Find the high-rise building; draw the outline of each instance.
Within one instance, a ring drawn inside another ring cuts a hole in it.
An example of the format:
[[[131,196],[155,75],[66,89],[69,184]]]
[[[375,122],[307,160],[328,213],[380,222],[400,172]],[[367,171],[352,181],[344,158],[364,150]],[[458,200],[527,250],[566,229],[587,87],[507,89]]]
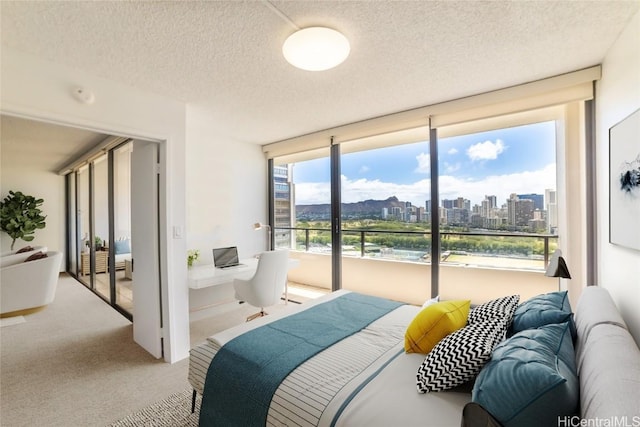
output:
[[[534,209],[544,210],[544,196],[541,194],[529,193],[531,194],[518,194],[518,198],[521,200],[526,199],[532,200],[534,203]]]
[[[275,247],[295,248],[295,234],[288,230],[278,230],[278,228],[293,228],[296,224],[294,192],[294,185],[292,181],[292,165],[280,165],[273,168],[274,190],[274,233]]]
[[[519,200],[517,194],[512,193],[507,200],[507,224],[512,227],[516,226],[517,217],[517,213],[516,202]]]
[[[523,199],[521,200],[517,200],[516,205],[516,224],[514,225],[521,227],[525,226],[529,226],[529,221],[533,220],[534,206],[534,202],[529,199]]]
[[[392,206],[390,210],[390,216],[394,219],[399,220],[403,220],[403,213],[402,208],[396,206]]]
[[[557,200],[557,195],[556,190],[546,189],[545,192],[545,209],[547,213],[547,231],[551,234],[557,234],[558,221]]]
[[[529,226],[529,221],[533,219],[534,205],[534,201],[530,199],[520,199],[518,195],[513,192],[507,200],[507,205],[508,225],[512,227],[525,227]]]
[[[455,200],[443,199],[442,202],[441,207],[442,207],[446,209],[452,209],[455,205],[456,201]]]

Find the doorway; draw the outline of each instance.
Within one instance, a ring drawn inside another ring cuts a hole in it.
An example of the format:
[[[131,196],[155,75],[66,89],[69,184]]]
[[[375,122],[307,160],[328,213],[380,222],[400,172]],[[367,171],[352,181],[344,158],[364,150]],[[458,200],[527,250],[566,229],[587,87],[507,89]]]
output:
[[[90,160],[67,175],[67,186],[69,210],[68,227],[69,237],[70,273],[97,295],[130,320],[135,316],[136,306],[133,299],[136,292],[136,278],[134,256],[139,242],[141,256],[135,260],[146,270],[140,278],[159,286],[158,228],[158,192],[156,166],[158,155],[158,144],[128,139]],[[152,310],[159,311],[159,298]],[[137,186],[136,199],[132,196]],[[139,220],[131,221],[136,214]],[[152,316],[155,323],[158,316]]]

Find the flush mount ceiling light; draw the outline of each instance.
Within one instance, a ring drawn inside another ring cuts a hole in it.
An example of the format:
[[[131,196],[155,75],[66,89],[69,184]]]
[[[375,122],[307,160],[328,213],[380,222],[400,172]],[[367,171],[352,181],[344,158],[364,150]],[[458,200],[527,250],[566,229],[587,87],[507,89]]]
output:
[[[311,71],[321,71],[330,69],[342,63],[348,56],[350,52],[350,44],[346,37],[338,31],[324,27],[309,27],[297,31],[287,38],[282,49],[285,59],[294,66],[301,69]]]

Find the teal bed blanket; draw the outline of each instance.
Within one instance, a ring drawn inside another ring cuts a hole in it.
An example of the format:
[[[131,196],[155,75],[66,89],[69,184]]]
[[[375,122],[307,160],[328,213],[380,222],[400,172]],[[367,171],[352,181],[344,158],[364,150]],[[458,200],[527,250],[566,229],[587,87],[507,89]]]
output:
[[[326,348],[364,328],[374,321],[403,304],[393,301],[355,293],[348,293],[334,299],[249,331],[231,340],[221,348],[211,362],[206,377],[199,422],[201,426],[264,426],[273,394],[287,375],[305,361]]]

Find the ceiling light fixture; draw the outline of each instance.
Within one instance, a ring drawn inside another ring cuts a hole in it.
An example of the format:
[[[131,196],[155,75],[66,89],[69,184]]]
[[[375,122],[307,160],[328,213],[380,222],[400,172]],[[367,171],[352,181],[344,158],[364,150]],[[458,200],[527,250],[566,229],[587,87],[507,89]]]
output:
[[[283,54],[286,60],[294,66],[301,69],[309,71],[324,71],[335,67],[343,62],[348,56],[350,52],[350,45],[348,40],[344,35],[337,31],[326,27],[308,27],[297,31],[288,37],[282,47]]]

